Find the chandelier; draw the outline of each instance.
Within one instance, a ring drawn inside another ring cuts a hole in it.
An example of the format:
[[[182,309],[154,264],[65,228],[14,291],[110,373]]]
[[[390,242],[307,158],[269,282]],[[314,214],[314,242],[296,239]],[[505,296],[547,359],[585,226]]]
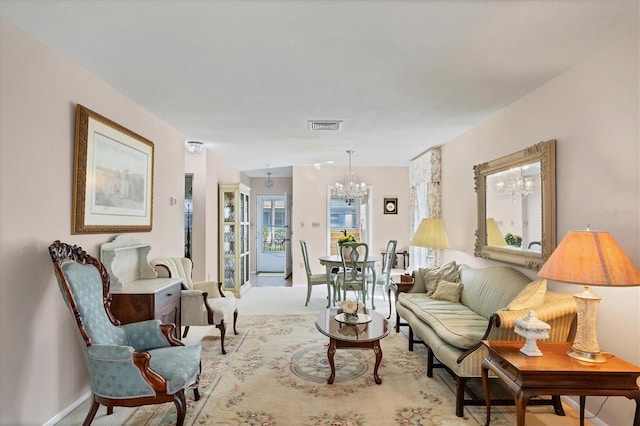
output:
[[[533,178],[522,176],[521,169],[513,169],[498,175],[495,184],[496,191],[499,197],[504,198],[510,198],[514,203],[518,200],[523,199],[529,194],[533,193],[534,183]]]
[[[271,179],[271,172],[267,172],[267,179],[264,183],[264,186],[267,188],[271,188],[273,185],[274,184],[272,180]]]
[[[335,182],[331,192],[334,197],[344,199],[347,204],[351,205],[354,201],[367,195],[366,183],[352,172],[351,167],[351,156],[354,152],[354,150],[347,150],[349,157],[349,166],[348,173],[341,179]]]

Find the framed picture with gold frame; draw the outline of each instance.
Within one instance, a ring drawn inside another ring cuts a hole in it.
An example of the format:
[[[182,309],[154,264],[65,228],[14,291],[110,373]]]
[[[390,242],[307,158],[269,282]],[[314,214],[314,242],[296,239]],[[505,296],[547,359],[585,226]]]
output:
[[[76,114],[72,219],[72,234],[100,233],[147,232],[152,230],[154,158],[154,143],[101,115],[81,105],[77,105]]]
[[[398,199],[396,198],[384,198],[383,210],[384,214],[397,214],[397,205]]]

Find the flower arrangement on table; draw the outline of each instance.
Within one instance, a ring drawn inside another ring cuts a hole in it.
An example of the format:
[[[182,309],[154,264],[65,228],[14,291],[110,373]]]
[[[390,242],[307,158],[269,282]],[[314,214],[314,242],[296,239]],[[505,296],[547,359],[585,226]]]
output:
[[[338,238],[338,244],[341,245],[345,243],[353,243],[357,242],[357,241],[354,235],[344,230],[342,236]]]

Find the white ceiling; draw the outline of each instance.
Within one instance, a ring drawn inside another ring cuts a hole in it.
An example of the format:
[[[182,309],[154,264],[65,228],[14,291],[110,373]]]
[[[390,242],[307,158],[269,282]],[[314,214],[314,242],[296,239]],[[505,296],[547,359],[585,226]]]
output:
[[[423,1],[377,0],[365,1],[261,0],[154,0],[0,0],[0,15],[57,50],[186,135],[186,139],[202,141],[217,154],[250,176],[264,176],[268,167],[275,177],[290,175],[291,165],[309,165],[331,161],[343,168],[348,162],[347,149],[354,149],[353,166],[407,166],[410,160],[430,147],[443,144],[639,26],[639,0],[427,0]],[[309,131],[306,120],[343,120],[342,131]]]

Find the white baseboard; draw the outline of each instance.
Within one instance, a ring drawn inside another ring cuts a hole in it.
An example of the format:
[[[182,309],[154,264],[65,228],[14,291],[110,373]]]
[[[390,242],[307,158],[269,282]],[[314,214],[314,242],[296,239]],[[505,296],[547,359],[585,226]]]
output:
[[[580,410],[580,406],[578,402],[571,398],[565,396],[561,396],[561,400],[569,406],[579,414]],[[591,417],[594,415],[587,410],[585,410],[585,419],[587,419],[595,426],[608,426],[607,424],[596,417]]]
[[[52,418],[42,425],[45,426],[52,426],[56,424],[69,414],[89,398],[91,397],[92,393],[89,391],[61,412],[57,414]]]

